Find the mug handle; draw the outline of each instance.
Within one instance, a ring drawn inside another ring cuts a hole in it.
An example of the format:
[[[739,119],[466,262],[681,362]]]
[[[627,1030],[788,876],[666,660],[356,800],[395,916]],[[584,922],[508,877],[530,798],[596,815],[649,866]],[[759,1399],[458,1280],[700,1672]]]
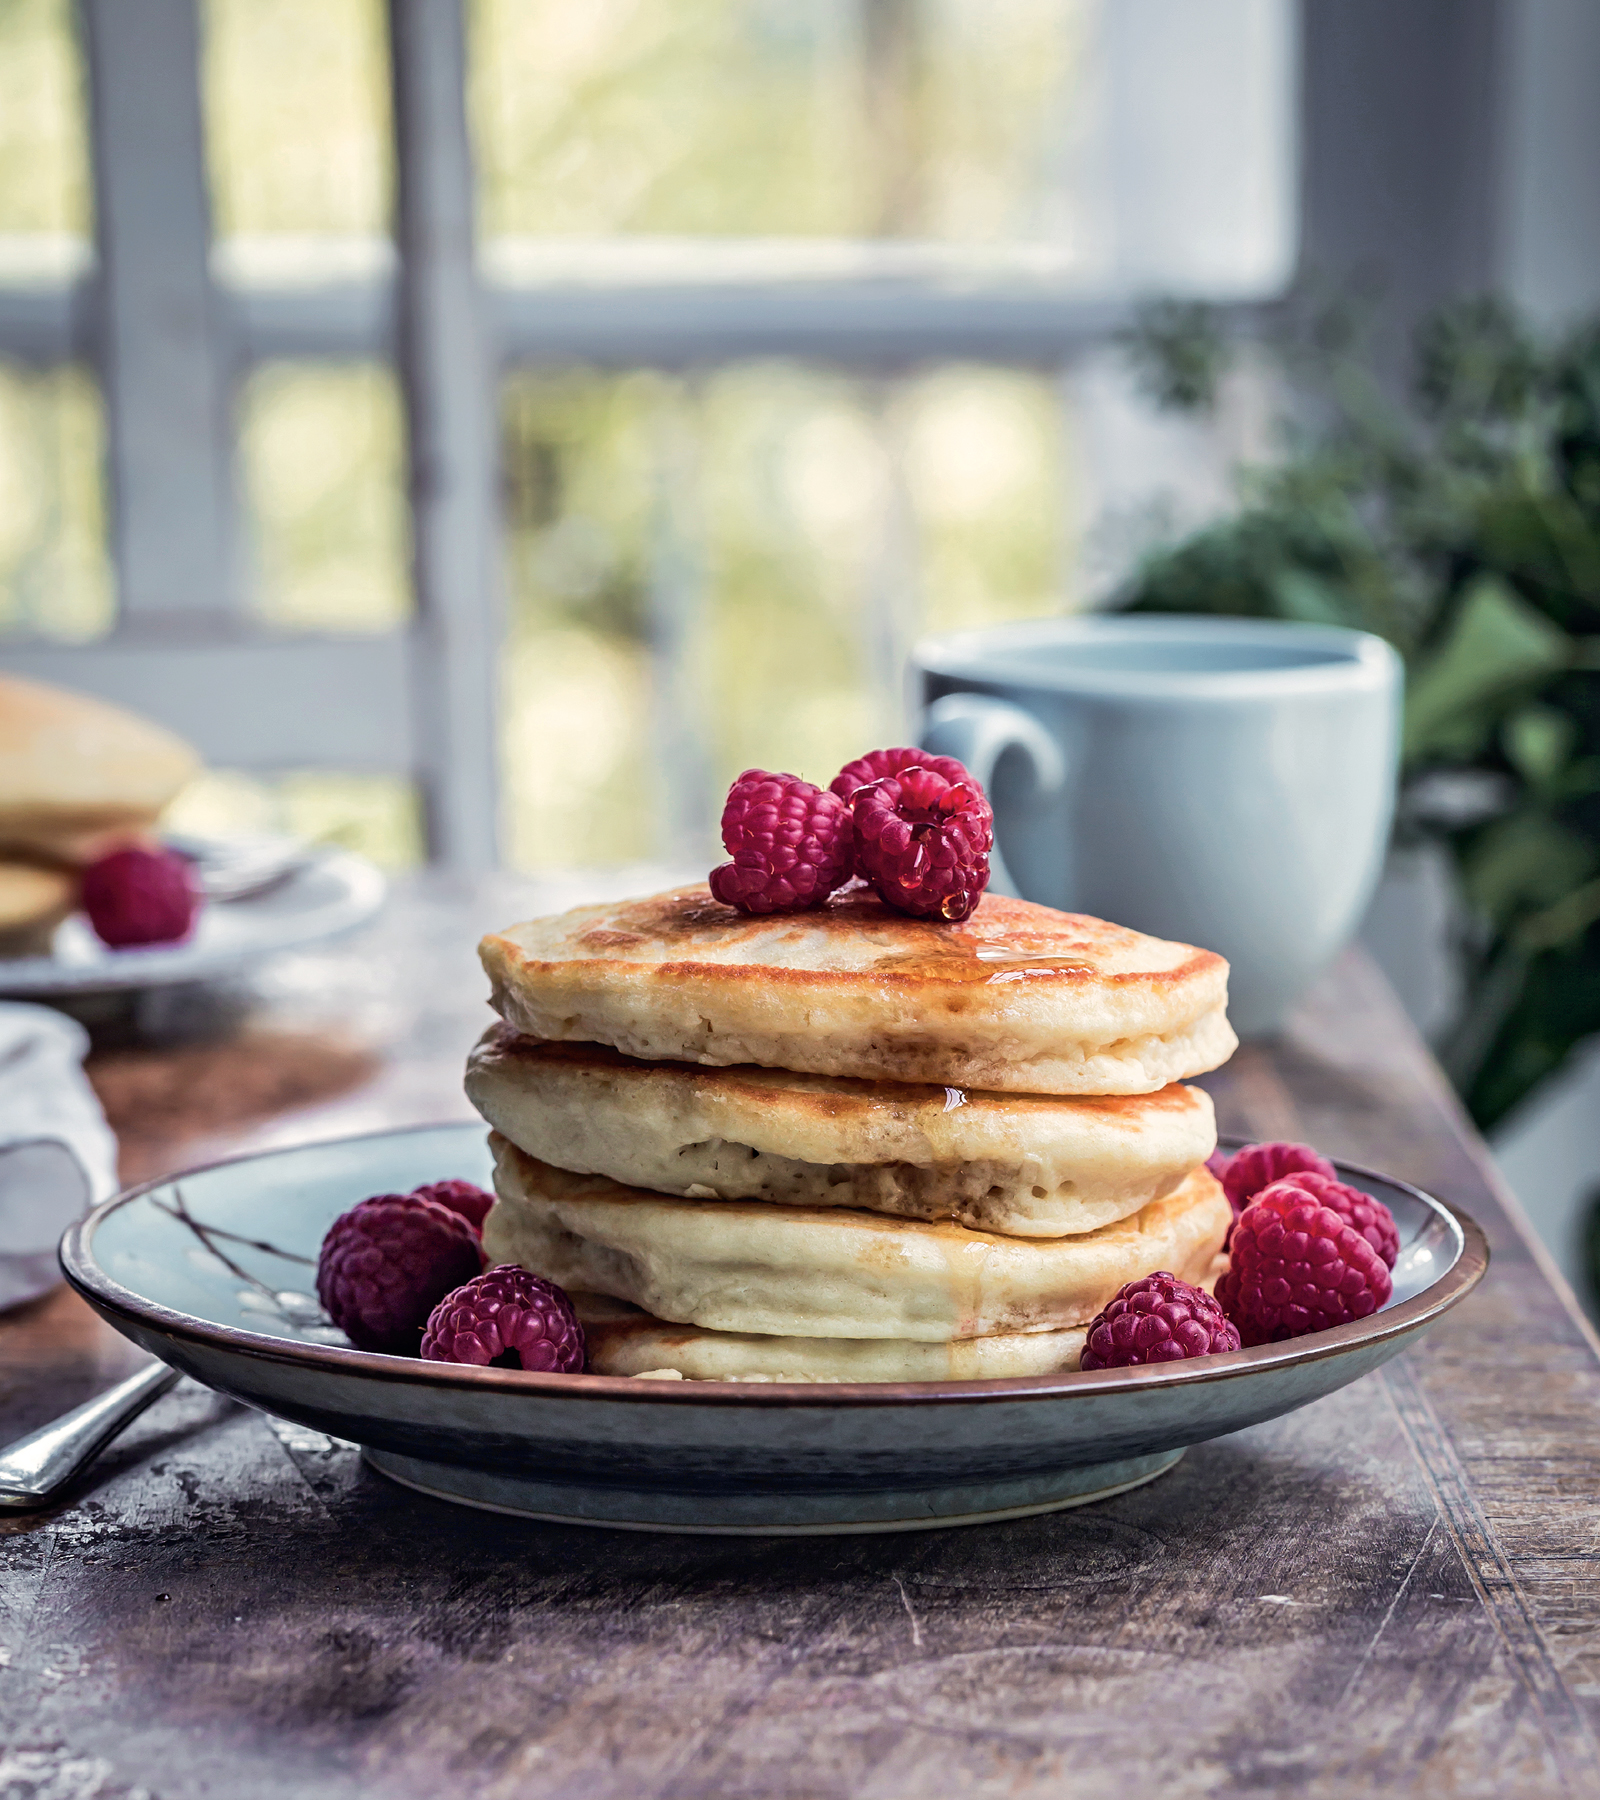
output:
[[[1014,704],[978,693],[956,692],[941,697],[926,708],[919,746],[935,754],[953,756],[962,762],[987,793],[990,789],[994,772],[1003,754],[1012,749],[1022,750],[1030,765],[1036,798],[1051,799],[1064,787],[1067,775],[1066,760],[1057,741],[1033,715]],[[989,890],[1006,897],[1021,898],[1003,858],[997,840],[990,858]]]

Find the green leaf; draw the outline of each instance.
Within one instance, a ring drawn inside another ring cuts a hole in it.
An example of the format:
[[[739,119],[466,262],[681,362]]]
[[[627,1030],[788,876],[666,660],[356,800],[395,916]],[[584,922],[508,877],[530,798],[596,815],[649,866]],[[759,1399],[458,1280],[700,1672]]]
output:
[[[1404,745],[1407,756],[1413,758],[1459,740],[1464,715],[1481,712],[1487,703],[1569,666],[1573,650],[1569,638],[1494,576],[1484,574],[1473,581],[1464,594],[1447,634],[1408,682]]]
[[[1502,729],[1502,743],[1513,766],[1531,785],[1544,786],[1566,766],[1578,736],[1578,726],[1571,716],[1552,707],[1535,703],[1521,708],[1507,719]]]
[[[1514,934],[1516,943],[1529,953],[1562,948],[1584,933],[1600,916],[1600,879],[1586,883],[1521,923]]]
[[[1539,811],[1527,809],[1496,821],[1482,832],[1464,861],[1463,880],[1469,900],[1497,923],[1508,920],[1528,906],[1549,907],[1574,891],[1593,873],[1600,853],[1594,843]]]
[[[1348,625],[1349,612],[1335,589],[1329,584],[1303,569],[1288,567],[1273,572],[1269,580],[1269,588],[1280,616],[1300,622],[1324,625]]]
[[[1559,777],[1542,797],[1547,804],[1555,801],[1570,802],[1600,791],[1600,757],[1591,755],[1578,758],[1563,769]]]
[[[1586,939],[1579,946],[1521,961],[1524,977],[1516,1000],[1503,1016],[1462,1084],[1471,1114],[1483,1130],[1493,1126],[1560,1067],[1575,1046],[1593,1033],[1600,1010],[1600,964]]]

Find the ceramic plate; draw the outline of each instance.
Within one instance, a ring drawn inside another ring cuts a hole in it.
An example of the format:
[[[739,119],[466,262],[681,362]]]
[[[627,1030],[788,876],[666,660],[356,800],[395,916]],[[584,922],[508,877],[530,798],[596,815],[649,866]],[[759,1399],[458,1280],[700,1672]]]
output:
[[[1388,1203],[1402,1239],[1391,1304],[1372,1318],[1288,1343],[1151,1368],[984,1381],[818,1385],[664,1382],[461,1367],[354,1351],[321,1318],[312,1294],[316,1250],[330,1221],[360,1198],[454,1175],[488,1184],[489,1160],[480,1125],[456,1125],[374,1135],[244,1157],[145,1185],[104,1203],[66,1235],[61,1254],[68,1279],[110,1323],[158,1357],[243,1402],[362,1445],[371,1465],[415,1489],[473,1505],[566,1522],[673,1531],[824,1532],[906,1529],[1008,1517],[1099,1499],[1160,1475],[1190,1444],[1269,1419],[1332,1392],[1394,1356],[1475,1286],[1488,1265],[1483,1233],[1465,1216],[1407,1184],[1341,1165],[1342,1177]]]
[[[0,997],[41,998],[141,989],[214,979],[265,955],[320,941],[367,921],[381,907],[387,887],[383,874],[364,858],[345,852],[317,848],[265,890],[242,899],[207,902],[193,936],[185,943],[113,950],[100,943],[81,916],[73,915],[56,930],[52,955],[0,960]]]

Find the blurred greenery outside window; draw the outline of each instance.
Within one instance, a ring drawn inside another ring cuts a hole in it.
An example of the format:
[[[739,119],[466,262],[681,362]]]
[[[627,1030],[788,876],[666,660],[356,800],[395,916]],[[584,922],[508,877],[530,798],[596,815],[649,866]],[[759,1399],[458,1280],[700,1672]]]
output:
[[[640,370],[512,369],[502,396],[508,630],[502,668],[507,853],[514,866],[547,867],[644,859],[664,852],[652,584],[673,533],[687,537],[695,601],[688,662],[712,730],[704,772],[708,817],[737,768],[765,761],[822,777],[885,728],[868,618],[876,586],[909,580],[923,624],[952,626],[1055,609],[1070,560],[1063,522],[1067,485],[1057,384],[1048,377],[984,368],[947,368],[880,383],[793,364],[762,362],[683,379]],[[1077,56],[1083,9],[1057,0],[1003,0],[982,28],[962,7],[930,6],[915,69],[904,68],[914,7],[695,0],[678,8],[482,1],[468,10],[483,239],[661,234],[931,235],[976,240],[1060,234],[1061,93]],[[229,280],[289,283],[383,262],[393,183],[383,10],[376,0],[205,0],[203,80],[219,267]],[[379,367],[297,363],[256,368],[241,383],[237,411],[250,606],[263,621],[286,630],[387,631],[409,616],[402,421],[393,376]],[[252,817],[284,816],[286,786],[228,778],[228,794],[254,793]],[[419,841],[410,825],[377,848],[389,861]],[[385,816],[415,818],[394,796]]]
[[[502,408],[509,627],[505,676],[508,853],[518,866],[569,865],[673,854],[663,836],[662,703],[686,704],[702,721],[703,820],[714,822],[728,780],[750,764],[792,769],[825,783],[845,759],[904,726],[876,631],[897,616],[907,633],[1057,610],[1072,569],[1071,510],[1059,387],[1051,377],[990,367],[944,367],[884,380],[783,361],[729,365],[695,375],[519,370],[507,376]],[[480,231],[489,260],[518,240],[828,237],[1063,242],[1070,233],[1072,94],[1088,9],[1056,0],[1006,0],[989,7],[821,0],[811,5],[694,0],[669,8],[606,0],[579,9],[550,0],[475,0],[469,14]],[[659,565],[686,557],[688,695],[655,692]]]
[[[40,368],[0,357],[0,629],[80,642],[110,630],[114,607],[103,488],[104,425],[97,383],[90,371],[75,365]],[[69,0],[4,0],[0,5],[0,284],[24,286],[71,278],[91,265],[93,224],[84,95]]]
[[[262,620],[286,631],[383,632],[403,626],[411,614],[404,487],[404,434],[400,397],[393,371],[381,364],[259,364],[244,380],[237,401],[238,467],[249,527],[249,591],[253,609]]]
[[[696,764],[703,819],[713,823],[727,779],[754,761],[826,777],[867,743],[901,730],[892,650],[920,632],[1050,612],[1078,601],[1078,481],[1073,421],[1058,373],[955,363],[880,377],[773,359],[684,373],[547,366],[509,368],[501,394],[505,526],[504,769],[509,858],[524,868],[633,860],[674,851],[663,813],[662,743],[687,701],[703,728]],[[648,256],[691,240],[931,240],[972,250],[1019,245],[1086,267],[1105,247],[1083,161],[1095,107],[1092,40],[1106,14],[1102,0],[584,0],[467,0],[469,90],[484,267],[504,273],[585,240]],[[202,97],[216,277],[225,286],[302,287],[390,270],[394,161],[383,0],[200,0]],[[233,402],[244,604],[267,630],[388,632],[410,616],[402,411],[393,371],[380,363],[301,360],[242,369]],[[104,430],[91,376],[0,366],[0,495],[26,495],[0,522],[0,627],[93,636],[115,617],[98,471]],[[68,0],[0,0],[0,244],[27,239],[26,258],[88,257],[92,232],[83,86]],[[314,790],[332,794],[319,826],[394,863],[419,854],[415,798],[405,783],[314,773],[253,782],[223,771],[189,805],[184,824],[247,817],[302,828]],[[673,631],[681,646],[668,690],[661,651]]]
[[[1076,87],[1094,8],[1071,0],[683,0],[652,6],[632,0],[470,0],[470,99],[476,131],[481,237],[592,237],[619,234],[872,237],[910,236],[970,242],[1069,240],[1075,223],[1069,165],[1081,118]]]
[[[225,285],[294,288],[386,267],[393,175],[387,37],[382,0],[201,0],[201,76],[216,273]],[[244,601],[261,625],[286,632],[375,633],[401,628],[411,615],[402,410],[396,376],[387,364],[306,360],[261,363],[243,373],[234,400]],[[178,802],[173,822],[186,831],[268,830],[341,843],[394,868],[421,861],[423,842],[417,796],[404,778],[303,769],[271,778],[224,770],[209,772]]]
[[[82,72],[73,30],[71,0],[0,0],[0,274],[14,280],[30,261],[38,271],[82,267],[94,233]]]
[[[711,818],[732,775],[751,764],[792,769],[825,783],[848,757],[900,724],[885,706],[870,638],[875,583],[915,581],[928,628],[974,625],[1055,610],[1069,558],[1060,499],[1067,481],[1057,386],[1036,375],[954,365],[890,383],[782,362],[733,365],[690,381],[649,373],[515,373],[505,384],[504,437],[510,619],[506,679],[510,855],[521,867],[629,860],[661,854],[656,741],[664,725],[651,706],[652,576],[674,505],[686,512],[700,600],[691,624],[690,664],[707,733]]]
[[[103,482],[104,422],[98,386],[91,373],[75,365],[39,369],[0,360],[0,632],[18,632],[76,642],[86,642],[110,630],[114,616],[113,580],[107,546]]]
[[[683,379],[644,371],[512,369],[502,396],[508,630],[502,666],[508,859],[522,868],[640,860],[672,849],[663,840],[653,582],[671,533],[688,534],[695,602],[688,661],[712,731],[704,770],[706,815],[737,768],[766,761],[823,777],[886,728],[868,621],[876,585],[909,581],[922,623],[952,626],[1055,609],[1070,560],[1063,521],[1067,487],[1057,384],[1042,375],[959,367],[881,383],[791,364],[762,362]],[[981,31],[963,8],[930,7],[916,70],[899,69],[914,8],[699,1],[673,8],[485,1],[468,9],[482,236],[486,239],[660,234],[931,235],[976,240],[1059,234],[1061,95],[1082,33],[1081,9],[1052,0],[1004,0]],[[380,259],[393,184],[382,7],[373,0],[207,0],[203,13],[209,168],[221,266],[231,279],[289,282]],[[386,631],[408,616],[402,429],[396,387],[384,369],[301,363],[255,369],[239,393],[239,466],[252,609],[275,628]]]

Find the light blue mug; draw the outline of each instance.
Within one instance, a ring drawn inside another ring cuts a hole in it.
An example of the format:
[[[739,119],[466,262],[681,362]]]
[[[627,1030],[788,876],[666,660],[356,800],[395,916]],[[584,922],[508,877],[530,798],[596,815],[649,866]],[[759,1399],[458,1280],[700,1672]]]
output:
[[[1242,1036],[1277,1030],[1298,995],[1351,936],[1371,898],[1388,842],[1397,778],[1402,671],[1397,654],[1377,636],[1337,628],[1207,617],[1102,615],[1049,620],[945,636],[923,643],[912,653],[924,704],[921,747],[960,758],[989,791],[997,819],[992,888],[1218,951],[1231,963],[1230,1016]]]

